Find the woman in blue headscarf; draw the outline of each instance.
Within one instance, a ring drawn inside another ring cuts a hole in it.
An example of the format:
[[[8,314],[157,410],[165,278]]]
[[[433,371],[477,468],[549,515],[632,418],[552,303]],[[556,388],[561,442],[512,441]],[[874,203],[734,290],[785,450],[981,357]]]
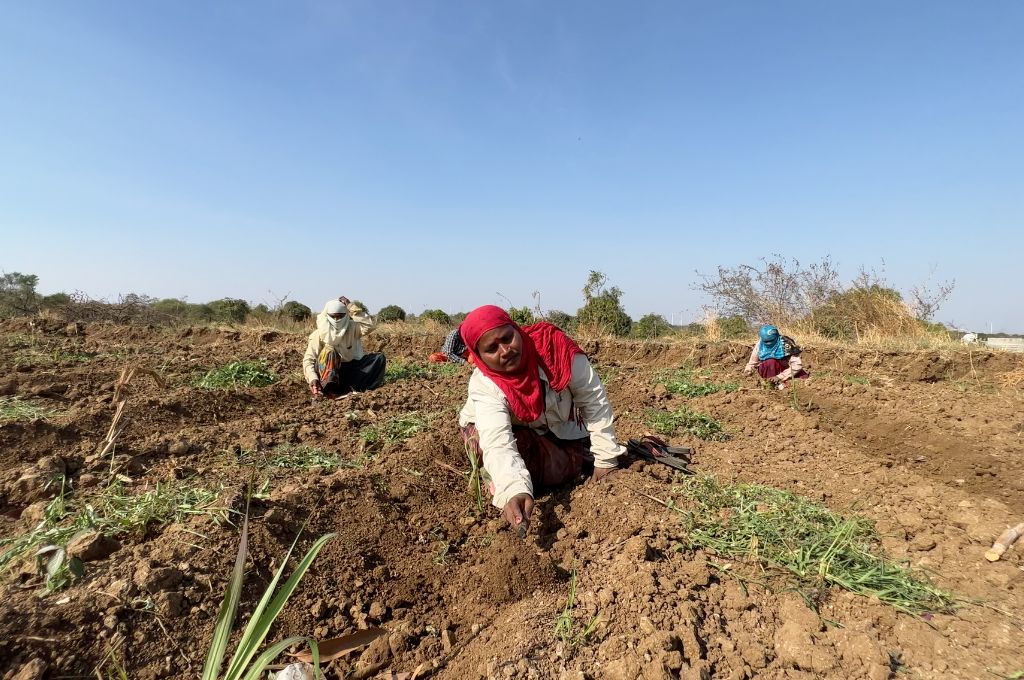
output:
[[[769,324],[761,327],[759,334],[759,340],[754,346],[744,372],[749,375],[756,369],[759,374],[764,380],[777,384],[779,389],[784,389],[791,378],[803,378],[808,376],[800,357],[801,350],[790,337],[781,335],[777,327]]]

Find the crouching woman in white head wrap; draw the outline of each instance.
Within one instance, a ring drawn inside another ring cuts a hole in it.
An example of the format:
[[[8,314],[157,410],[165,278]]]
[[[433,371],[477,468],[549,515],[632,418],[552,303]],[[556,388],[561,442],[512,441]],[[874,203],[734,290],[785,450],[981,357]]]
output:
[[[385,355],[378,353],[364,354],[361,338],[373,330],[374,319],[360,305],[343,296],[335,300],[328,301],[316,321],[316,329],[310,334],[303,362],[303,373],[313,395],[339,396],[354,391],[365,391],[378,387],[383,380],[386,364]]]

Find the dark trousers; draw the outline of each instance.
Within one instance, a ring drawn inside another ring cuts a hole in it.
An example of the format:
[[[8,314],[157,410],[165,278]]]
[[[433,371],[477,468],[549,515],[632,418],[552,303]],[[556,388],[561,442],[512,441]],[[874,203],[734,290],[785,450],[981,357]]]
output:
[[[321,386],[325,395],[332,396],[344,395],[350,392],[359,392],[371,390],[379,386],[383,381],[386,365],[386,357],[380,353],[365,354],[361,359],[356,359],[346,362],[332,361],[328,360],[325,365],[319,366]]]

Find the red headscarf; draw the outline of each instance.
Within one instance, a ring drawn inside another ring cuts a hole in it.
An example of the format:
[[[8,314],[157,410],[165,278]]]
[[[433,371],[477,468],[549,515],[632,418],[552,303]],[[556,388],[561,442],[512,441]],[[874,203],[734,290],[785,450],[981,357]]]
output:
[[[537,370],[538,366],[544,371],[554,391],[563,391],[570,383],[572,360],[577,353],[583,353],[582,349],[560,329],[548,322],[540,322],[523,328],[514,323],[505,310],[493,305],[485,305],[470,312],[460,326],[461,335],[477,368],[500,388],[508,401],[513,414],[522,422],[529,423],[540,417],[545,407],[544,394]],[[522,336],[522,354],[519,367],[514,373],[499,373],[488,368],[477,354],[477,344],[482,335],[490,330],[511,324]]]

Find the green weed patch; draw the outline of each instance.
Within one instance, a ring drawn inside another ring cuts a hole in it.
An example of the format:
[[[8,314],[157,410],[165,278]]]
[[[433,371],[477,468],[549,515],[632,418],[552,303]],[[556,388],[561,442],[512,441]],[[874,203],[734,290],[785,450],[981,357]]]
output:
[[[29,400],[25,400],[18,397],[0,397],[0,423],[19,421],[45,420],[56,414],[56,410],[43,407]]]
[[[79,575],[83,565],[67,557],[66,550],[68,543],[80,534],[95,530],[109,536],[143,529],[153,524],[162,525],[181,521],[189,515],[201,514],[224,516],[224,509],[213,506],[218,494],[214,491],[186,484],[157,484],[154,488],[138,493],[130,493],[117,481],[96,495],[83,499],[76,499],[67,495],[63,486],[60,494],[47,505],[41,522],[32,530],[22,535],[0,540],[0,574],[32,553],[46,557],[46,592],[53,592],[68,584],[73,575]]]
[[[194,386],[204,389],[227,389],[237,387],[264,387],[276,382],[277,378],[266,366],[263,362],[253,361],[235,361],[225,365],[211,370],[193,382]]]
[[[926,575],[891,560],[882,553],[872,523],[863,517],[844,517],[801,496],[767,486],[722,483],[708,476],[682,478],[669,501],[657,500],[682,516],[688,547],[706,549],[727,558],[747,561],[778,568],[793,578],[806,594],[824,586],[835,586],[863,596],[872,597],[911,614],[952,611],[955,600],[953,595],[933,585]]]
[[[408,439],[429,426],[430,419],[429,415],[413,412],[397,416],[376,424],[366,426],[360,432],[360,438],[367,447],[378,447],[388,444],[397,443]]]
[[[414,362],[397,360],[389,362],[385,370],[384,384],[410,379],[421,379],[432,380],[441,377],[453,375],[459,373],[460,365],[453,363],[434,363]]]
[[[679,394],[688,398],[697,398],[720,392],[732,392],[740,388],[739,382],[717,383],[709,380],[706,374],[699,374],[688,368],[678,368],[658,374],[653,381],[657,384],[663,384],[670,393]]]

